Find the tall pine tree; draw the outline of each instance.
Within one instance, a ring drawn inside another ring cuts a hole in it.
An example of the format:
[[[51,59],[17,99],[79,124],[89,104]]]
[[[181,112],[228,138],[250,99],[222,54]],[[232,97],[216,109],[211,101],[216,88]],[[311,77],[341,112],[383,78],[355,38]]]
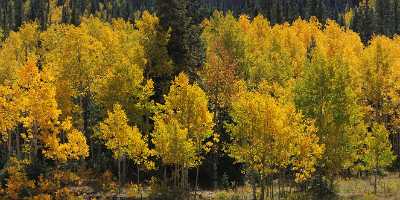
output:
[[[199,10],[194,10],[198,4],[198,1],[179,0],[157,0],[156,6],[158,15],[160,19],[160,24],[164,32],[165,31],[170,31],[171,37],[168,46],[168,53],[176,66],[175,75],[183,71],[189,74],[193,78],[195,77],[196,71],[202,64],[204,56],[203,49],[200,38],[199,38],[201,31],[198,24],[194,23]]]
[[[394,18],[393,11],[394,9],[392,0],[376,0],[375,4],[377,24],[377,29],[378,33],[384,34],[389,36],[393,34],[393,30],[394,26],[393,22]]]

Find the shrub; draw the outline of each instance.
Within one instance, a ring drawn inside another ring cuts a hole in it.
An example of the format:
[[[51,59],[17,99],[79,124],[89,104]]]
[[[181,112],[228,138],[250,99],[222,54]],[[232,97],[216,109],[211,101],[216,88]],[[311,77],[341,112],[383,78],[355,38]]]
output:
[[[111,171],[107,170],[102,174],[98,180],[98,184],[101,188],[103,191],[110,192],[116,192],[117,190],[118,185],[113,179],[113,173],[112,175]]]
[[[9,162],[5,165],[7,166],[1,171],[6,175],[6,182],[5,187],[0,190],[1,194],[0,195],[6,198],[7,199],[20,199],[24,197],[28,197],[32,195],[34,188],[35,190],[35,185],[34,181],[28,179],[27,174],[26,176],[25,168],[28,163],[28,162],[24,160],[20,161],[15,158],[10,158]]]
[[[221,192],[216,193],[213,199],[214,200],[244,200],[247,198],[240,196],[240,194],[233,192],[223,191]]]
[[[140,188],[141,186],[139,185],[130,183],[130,184],[127,185],[126,189],[126,193],[128,197],[137,197],[139,194],[141,188]]]

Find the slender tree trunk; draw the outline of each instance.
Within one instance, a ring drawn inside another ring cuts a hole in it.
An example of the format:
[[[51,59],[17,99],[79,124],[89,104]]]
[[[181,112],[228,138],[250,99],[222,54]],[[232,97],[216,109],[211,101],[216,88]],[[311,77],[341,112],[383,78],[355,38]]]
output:
[[[90,125],[89,120],[90,122],[90,95],[88,94],[81,97],[80,98],[80,102],[82,111],[83,129],[83,133],[84,133],[86,138],[88,139],[89,151],[90,162],[91,166],[95,166],[96,162],[96,158],[94,148],[94,143],[92,138],[90,134],[91,134],[89,130]],[[78,58],[79,60],[80,63],[80,53]]]
[[[260,190],[261,188],[260,200],[264,200],[265,196],[265,179],[263,175],[261,175],[260,180],[260,188],[261,186]]]
[[[278,177],[278,198],[279,200],[282,195],[282,185],[281,172],[279,172]]]
[[[137,169],[137,183],[139,186],[140,182],[140,168],[138,164]]]
[[[376,159],[375,165],[375,169],[374,184],[374,194],[378,193],[377,192],[377,181],[378,171],[379,167],[378,169],[379,163],[377,162],[379,162],[378,158],[378,154],[376,151],[375,155],[376,153],[375,158],[376,156],[375,160]]]
[[[375,170],[374,181],[374,194],[378,193],[377,192],[377,170]]]
[[[198,185],[199,169],[199,167],[196,167],[196,172],[195,187],[195,199],[197,199],[197,195]]]
[[[168,167],[164,166],[164,169],[163,178],[165,184],[167,181],[167,168]]]
[[[218,168],[217,164],[218,160],[217,156],[217,152],[216,151],[213,155],[212,171],[213,171],[212,175],[213,185],[213,189],[216,190],[218,186]]]
[[[252,187],[252,198],[253,200],[257,200],[256,189],[256,178],[254,172],[251,172],[250,178]]]
[[[217,166],[218,158],[217,150],[216,148],[212,155],[212,173],[213,189],[216,190],[218,186],[218,164]],[[220,122],[219,121],[219,114],[218,109],[215,109],[214,116],[214,120],[215,118],[217,127]]]
[[[189,191],[190,189],[189,185],[188,172],[188,168],[185,167],[184,174],[184,185],[185,191]]]
[[[122,172],[121,183],[123,184],[125,183],[126,171],[126,161],[127,163],[126,158],[126,156],[123,156],[122,159]]]
[[[7,147],[8,145],[8,158],[10,158],[12,153],[12,133],[13,132],[9,131],[8,138]]]
[[[399,157],[400,155],[400,133],[398,133],[397,135],[396,133],[396,138],[398,146],[397,145],[397,149],[396,156]],[[400,171],[398,167],[397,169],[399,172],[399,178],[400,176]]]
[[[179,185],[180,189],[183,189],[185,184],[184,181],[185,183],[184,178],[184,170],[186,170],[182,167],[179,172],[179,178],[178,176],[179,180]]]
[[[117,196],[118,194],[118,199],[120,199],[121,185],[121,159],[118,159],[118,192]]]
[[[178,180],[178,176],[179,170],[178,172],[178,167],[179,166],[175,165],[175,169],[173,171],[173,184],[175,188],[176,186],[177,188],[178,184],[177,182],[178,182],[177,178]]]
[[[137,183],[139,187],[140,193],[140,197],[142,200],[142,186],[140,184],[140,168],[138,164],[137,169]]]
[[[266,188],[267,186],[267,197],[270,198],[272,197],[272,190],[271,186],[270,177],[266,177],[266,181],[267,185]]]
[[[272,175],[271,178],[271,198],[274,199],[274,181]]]
[[[16,132],[16,148],[17,158],[20,159],[21,159],[20,143],[19,127],[17,125]]]
[[[35,160],[37,158],[38,144],[37,138],[38,134],[38,128],[36,122],[33,122],[33,133],[32,131],[33,137],[32,141],[33,143],[33,149],[32,156],[31,160]]]

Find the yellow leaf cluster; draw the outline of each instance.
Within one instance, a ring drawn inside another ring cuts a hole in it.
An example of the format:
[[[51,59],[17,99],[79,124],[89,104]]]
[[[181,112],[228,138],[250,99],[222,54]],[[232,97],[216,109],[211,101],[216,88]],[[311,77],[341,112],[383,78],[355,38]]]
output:
[[[104,141],[107,148],[113,152],[113,157],[118,160],[122,159],[125,155],[126,156],[131,159],[138,164],[143,164],[149,168],[154,168],[153,164],[149,162],[147,158],[152,155],[152,151],[148,149],[147,142],[147,138],[142,135],[139,130],[136,126],[132,127],[128,125],[128,120],[126,115],[120,104],[115,104],[112,112],[108,112],[108,116],[99,126],[99,130],[97,136]]]
[[[43,140],[44,140],[45,148],[42,153],[48,158],[62,162],[65,162],[69,160],[78,160],[82,158],[85,158],[89,156],[89,148],[87,144],[86,139],[82,132],[79,131],[72,127],[71,120],[72,119],[68,118],[61,124],[61,129],[57,132],[44,137]],[[61,143],[59,134],[65,134],[67,142]]]
[[[200,87],[195,84],[193,85],[189,84],[189,79],[185,74],[181,73],[175,79],[173,83],[167,96],[165,96],[165,109],[167,114],[172,117],[176,119],[179,124],[184,128],[187,129],[189,136],[195,143],[197,147],[197,151],[200,152],[202,147],[201,146],[204,140],[212,135],[213,121],[213,115],[209,112],[208,107],[208,99],[206,94]]]
[[[152,141],[155,145],[155,150],[165,164],[170,164],[180,166],[187,168],[199,165],[202,158],[201,151],[208,151],[213,142],[204,142],[212,136],[213,120],[213,116],[208,110],[208,99],[205,93],[200,87],[195,84],[190,84],[187,75],[180,73],[175,79],[170,88],[169,94],[165,96],[165,105],[161,105],[161,111],[155,115],[155,129],[152,134],[153,138]]]
[[[316,162],[322,156],[323,150],[323,145],[318,145],[318,138],[315,134],[316,130],[312,123],[304,119],[302,115],[298,113],[293,106],[287,103],[283,104],[267,94],[256,92],[245,92],[232,103],[232,108],[230,114],[233,118],[233,123],[226,125],[233,140],[233,144],[228,145],[228,151],[231,156],[235,158],[238,162],[247,164],[249,168],[258,172],[264,177],[273,173],[282,168],[286,167],[292,163],[297,174],[296,181],[302,181],[310,177],[315,168]]]
[[[182,127],[176,119],[172,118],[170,119],[156,118],[155,123],[155,130],[152,134],[153,138],[152,141],[155,146],[155,150],[158,156],[160,156],[162,161],[165,165],[172,165],[181,166],[187,168],[193,167],[197,165],[196,161],[198,160],[196,153],[196,147],[194,142],[189,138],[187,129]]]

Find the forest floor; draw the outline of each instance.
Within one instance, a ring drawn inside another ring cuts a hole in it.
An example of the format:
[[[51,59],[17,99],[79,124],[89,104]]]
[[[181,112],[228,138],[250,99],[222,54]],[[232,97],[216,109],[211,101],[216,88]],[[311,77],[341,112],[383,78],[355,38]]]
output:
[[[374,188],[373,184],[374,178],[373,176],[362,178],[352,178],[340,179],[336,181],[336,196],[328,198],[328,197],[322,199],[339,200],[400,200],[400,178],[399,173],[389,173],[385,177],[378,179],[378,185],[376,194],[374,194]],[[243,187],[235,190],[225,191],[210,192],[204,191],[200,192],[204,200],[226,200],[230,199],[251,200],[251,189],[247,187]],[[298,200],[307,199],[310,197],[305,197],[301,195],[294,195],[290,198],[285,199],[294,199]],[[279,196],[276,193],[275,197]]]
[[[377,194],[374,194],[374,185],[373,187],[374,177],[372,176],[361,178],[352,178],[340,179],[336,181],[336,197],[327,197],[322,199],[337,200],[400,200],[400,177],[399,173],[390,173],[386,176],[379,179],[378,180]],[[235,190],[225,191],[210,192],[204,191],[200,192],[204,200],[226,200],[230,199],[251,200],[251,189],[248,187],[243,187]],[[292,195],[294,196],[285,199],[293,199],[298,200],[307,199],[311,198],[304,195]],[[278,197],[278,194],[275,194],[275,197]]]
[[[374,192],[373,181],[374,181],[373,176],[368,177],[364,178],[358,178],[342,179],[338,180],[336,184],[336,188],[339,199],[363,200],[400,200],[400,177],[398,173],[391,173],[386,176],[378,180],[377,194],[375,196]]]
[[[398,173],[391,173],[378,180],[377,194],[374,194],[373,180],[373,176],[362,178],[352,178],[340,179],[336,181],[336,196],[323,198],[327,200],[400,200],[400,177]],[[144,191],[139,194],[134,192],[128,187],[124,187],[120,193],[120,195],[117,195],[116,191],[110,192],[95,191],[91,186],[85,186],[79,189],[85,190],[87,191],[82,191],[84,199],[93,199],[94,196],[96,200],[103,199],[118,199],[118,198],[126,200],[147,200],[150,192],[150,188],[145,188]],[[203,191],[198,191],[196,196],[198,197],[197,200],[251,200],[251,188],[247,186],[248,187],[239,187],[233,190]],[[279,198],[282,199],[305,200],[311,198],[309,196],[301,194],[294,193],[288,198]],[[277,193],[274,199],[279,199]],[[193,197],[192,199],[197,199]]]

